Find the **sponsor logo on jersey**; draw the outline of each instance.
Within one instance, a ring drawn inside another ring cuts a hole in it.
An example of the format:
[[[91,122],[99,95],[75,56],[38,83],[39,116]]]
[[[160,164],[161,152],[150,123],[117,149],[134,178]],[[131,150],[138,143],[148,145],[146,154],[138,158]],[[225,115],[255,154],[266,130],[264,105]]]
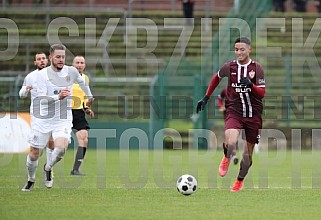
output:
[[[265,79],[259,79],[259,84],[265,84]]]
[[[235,92],[238,93],[246,93],[251,92],[251,88],[245,87],[241,87],[243,88],[235,88]]]
[[[232,83],[231,85],[234,89],[235,87],[235,92],[238,93],[246,93],[251,92],[251,88],[247,87],[245,87],[237,83]]]

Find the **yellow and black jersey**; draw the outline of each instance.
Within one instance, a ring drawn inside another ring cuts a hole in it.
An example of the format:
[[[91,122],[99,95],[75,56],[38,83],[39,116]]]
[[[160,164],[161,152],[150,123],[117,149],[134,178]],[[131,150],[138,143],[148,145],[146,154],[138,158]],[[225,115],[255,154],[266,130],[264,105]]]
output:
[[[79,85],[80,84],[74,83],[72,87],[72,109],[80,109],[87,108],[86,103],[87,99],[86,95]],[[82,76],[85,81],[88,86],[89,84],[89,79],[87,75],[83,74],[82,75]]]

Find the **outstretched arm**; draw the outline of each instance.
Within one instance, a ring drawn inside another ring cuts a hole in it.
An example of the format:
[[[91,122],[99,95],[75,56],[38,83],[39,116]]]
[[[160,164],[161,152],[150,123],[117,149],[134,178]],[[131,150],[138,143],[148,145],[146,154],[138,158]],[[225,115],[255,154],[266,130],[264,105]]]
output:
[[[218,85],[220,81],[220,77],[219,79],[218,74],[217,72],[213,77],[208,87],[206,94],[203,98],[202,100],[198,101],[197,107],[196,110],[197,113],[202,110],[204,110],[205,107],[210,97],[215,89]]]
[[[218,73],[216,73],[213,77],[208,87],[206,94],[206,96],[210,97],[215,89],[218,85],[220,82],[220,78],[218,77]]]
[[[76,81],[79,85],[80,87],[84,92],[86,94],[87,100],[85,104],[86,106],[90,106],[94,100],[93,96],[89,87],[88,83],[85,82],[85,81],[74,67],[70,67],[73,72],[73,74],[76,74],[77,78],[76,76]]]

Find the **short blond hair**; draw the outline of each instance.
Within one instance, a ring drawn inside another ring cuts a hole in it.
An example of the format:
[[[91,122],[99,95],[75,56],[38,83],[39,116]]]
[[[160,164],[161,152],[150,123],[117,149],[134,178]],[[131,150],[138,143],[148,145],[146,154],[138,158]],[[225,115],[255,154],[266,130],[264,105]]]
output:
[[[64,50],[65,52],[66,48],[64,45],[60,44],[54,44],[50,46],[49,53],[51,56],[55,51],[56,50]]]

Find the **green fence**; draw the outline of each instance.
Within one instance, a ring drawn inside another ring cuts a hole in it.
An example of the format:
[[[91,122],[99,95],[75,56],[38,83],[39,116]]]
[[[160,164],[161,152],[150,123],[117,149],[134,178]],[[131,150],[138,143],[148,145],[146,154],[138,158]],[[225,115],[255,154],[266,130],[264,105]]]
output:
[[[219,30],[214,37],[212,46],[207,49],[204,54],[204,58],[205,62],[212,65],[212,71],[214,72],[228,60],[234,59],[234,49],[232,46],[235,39],[241,35],[249,37],[254,41],[256,37],[256,19],[259,18],[266,17],[271,9],[271,0],[255,0],[251,1],[245,0],[239,0],[234,2],[238,3],[234,7],[224,19],[219,26]]]
[[[150,89],[151,102],[150,105],[150,139],[154,138],[158,132],[164,132],[159,136],[169,139],[173,142],[180,141],[184,142],[183,137],[187,138],[186,142],[191,142],[190,138],[194,138],[182,133],[188,133],[188,129],[204,127],[205,120],[203,120],[203,116],[200,117],[195,111],[198,98],[205,92],[206,87],[201,85],[202,78],[200,62],[186,59],[182,59],[166,66],[154,79],[151,84]],[[195,147],[206,148],[201,142],[199,146],[192,146]],[[179,134],[175,133],[172,129],[173,129],[181,133]]]

